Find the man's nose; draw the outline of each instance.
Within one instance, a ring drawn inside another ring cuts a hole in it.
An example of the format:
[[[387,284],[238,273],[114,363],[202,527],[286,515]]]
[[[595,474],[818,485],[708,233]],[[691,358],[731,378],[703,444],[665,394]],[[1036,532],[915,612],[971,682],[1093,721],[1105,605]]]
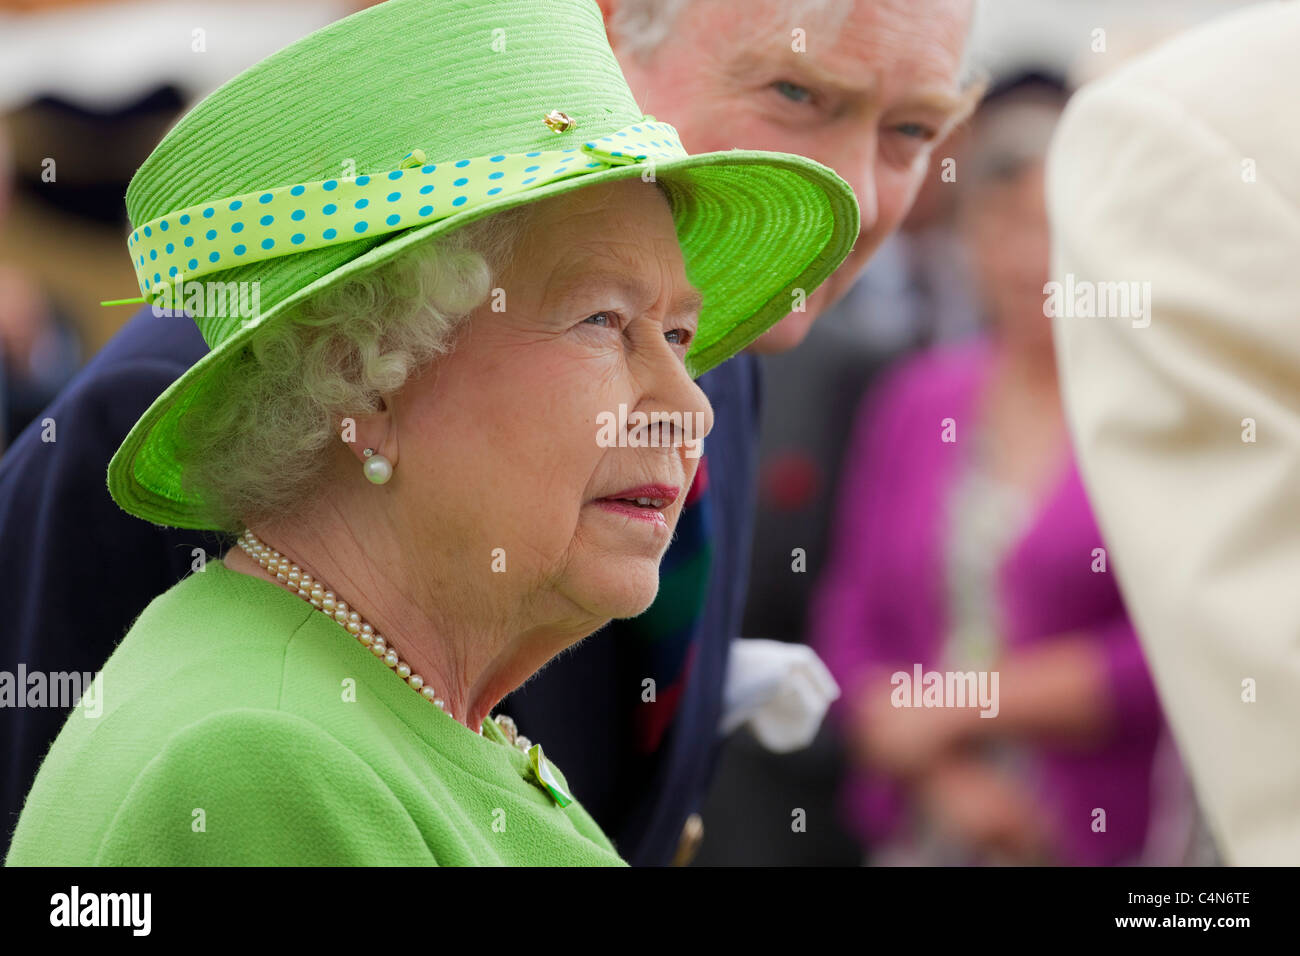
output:
[[[874,226],[878,217],[878,198],[876,176],[878,163],[876,131],[872,130],[857,133],[854,139],[846,140],[844,155],[838,158],[839,166],[833,162],[827,164],[851,186],[859,203],[861,222],[860,231],[867,234]]]

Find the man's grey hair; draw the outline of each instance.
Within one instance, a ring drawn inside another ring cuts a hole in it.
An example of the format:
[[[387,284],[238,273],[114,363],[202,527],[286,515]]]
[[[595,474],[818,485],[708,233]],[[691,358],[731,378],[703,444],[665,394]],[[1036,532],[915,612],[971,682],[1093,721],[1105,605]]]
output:
[[[672,35],[673,28],[682,11],[691,4],[702,0],[622,0],[615,9],[609,27],[610,35],[617,39],[620,48],[640,59],[650,56]],[[783,8],[793,20],[806,15],[829,15],[837,26],[852,11],[854,3],[861,0],[785,0]],[[964,89],[976,82],[983,82],[984,73],[972,64],[970,39],[972,31],[968,30],[959,75],[959,88]],[[980,0],[974,0],[972,27],[979,14]]]
[[[611,20],[611,32],[618,37],[623,48],[638,56],[649,55],[668,39],[677,20],[683,10],[698,0],[624,0],[617,7]],[[854,0],[784,0],[783,9],[795,18],[809,14],[831,13],[839,21],[851,11]]]

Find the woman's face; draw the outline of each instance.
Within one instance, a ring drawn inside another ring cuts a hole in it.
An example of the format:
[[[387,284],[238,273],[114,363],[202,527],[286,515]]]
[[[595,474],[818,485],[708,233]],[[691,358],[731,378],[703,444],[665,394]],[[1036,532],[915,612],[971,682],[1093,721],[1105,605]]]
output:
[[[545,620],[633,617],[649,606],[657,591],[659,566],[697,468],[699,446],[689,447],[713,426],[710,404],[685,371],[684,358],[698,324],[699,296],[688,282],[668,203],[656,186],[634,179],[575,191],[534,205],[520,242],[488,301],[471,315],[457,337],[454,349],[397,393],[391,407],[400,456],[391,482],[394,523],[407,536],[403,552],[426,564],[423,580],[451,588],[480,615],[523,614]],[[609,441],[622,405],[635,422],[635,413],[675,413],[693,432],[668,425],[627,431],[627,442]],[[629,447],[656,439],[659,447]],[[654,499],[647,505],[625,499]]]
[[[964,235],[987,312],[997,334],[1005,341],[1040,351],[1051,347],[1051,323],[1044,315],[1044,285],[1050,277],[1050,238],[1045,196],[1043,163],[1028,165],[1006,180],[980,183],[978,196],[973,196],[963,218]]]

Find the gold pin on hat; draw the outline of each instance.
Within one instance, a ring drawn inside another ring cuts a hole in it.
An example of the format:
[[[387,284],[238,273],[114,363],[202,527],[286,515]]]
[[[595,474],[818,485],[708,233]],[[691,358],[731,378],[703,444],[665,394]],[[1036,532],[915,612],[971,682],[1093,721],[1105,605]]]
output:
[[[557,133],[567,132],[577,128],[577,122],[566,114],[558,110],[552,110],[545,115],[544,120],[545,124],[553,131]]]

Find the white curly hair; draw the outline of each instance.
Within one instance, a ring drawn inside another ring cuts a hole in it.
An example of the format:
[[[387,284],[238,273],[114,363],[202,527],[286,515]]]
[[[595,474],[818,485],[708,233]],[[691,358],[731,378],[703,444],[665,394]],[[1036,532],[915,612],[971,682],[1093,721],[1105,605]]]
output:
[[[381,266],[353,276],[290,309],[252,339],[234,361],[222,387],[188,409],[179,424],[177,456],[187,491],[200,496],[221,528],[232,533],[258,521],[295,515],[314,500],[329,458],[323,452],[331,442],[340,440],[343,419],[377,411],[380,397],[401,388],[413,373],[449,350],[461,323],[490,295],[494,279],[516,245],[531,207],[526,205],[474,222],[444,237],[417,244]]]

